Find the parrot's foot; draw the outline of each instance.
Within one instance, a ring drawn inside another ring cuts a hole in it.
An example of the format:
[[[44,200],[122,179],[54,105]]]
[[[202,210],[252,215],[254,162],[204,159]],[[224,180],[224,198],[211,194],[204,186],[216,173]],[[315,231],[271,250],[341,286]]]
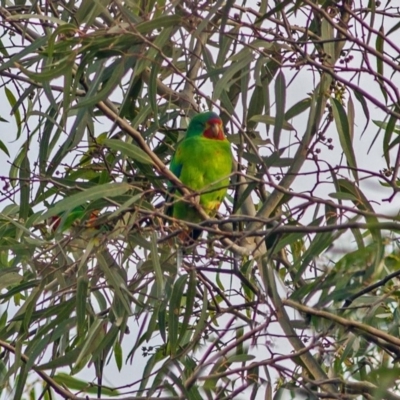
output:
[[[213,245],[213,240],[207,240],[206,255],[207,257],[211,259],[214,258],[215,254],[214,248]]]

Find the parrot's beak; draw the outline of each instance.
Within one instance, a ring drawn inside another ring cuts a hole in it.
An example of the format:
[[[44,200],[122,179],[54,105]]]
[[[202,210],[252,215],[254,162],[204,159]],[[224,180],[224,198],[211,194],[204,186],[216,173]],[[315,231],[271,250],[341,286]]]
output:
[[[217,139],[219,138],[223,138],[224,136],[222,125],[219,121],[215,121],[217,122],[210,122],[209,125],[209,130],[213,137]]]
[[[221,130],[221,127],[219,123],[212,123],[210,126],[211,131],[215,138],[218,138],[220,134]]]

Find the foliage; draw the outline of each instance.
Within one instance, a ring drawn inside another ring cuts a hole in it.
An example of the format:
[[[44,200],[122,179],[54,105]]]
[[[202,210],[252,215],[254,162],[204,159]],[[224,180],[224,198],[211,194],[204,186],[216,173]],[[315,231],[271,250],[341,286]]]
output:
[[[1,91],[3,98],[0,145],[3,161],[0,222],[1,314],[0,320],[1,392],[13,398],[56,398],[83,399],[96,397],[193,399],[274,398],[332,398],[399,399],[400,318],[398,282],[400,259],[397,236],[400,226],[395,200],[399,189],[400,146],[399,45],[400,16],[394,4],[375,1],[219,1],[111,0],[29,1],[1,2]],[[211,108],[221,113],[236,159],[229,195],[218,219],[209,219],[203,212],[205,235],[179,258],[179,226],[162,211],[168,181],[181,185],[166,167],[191,115]]]

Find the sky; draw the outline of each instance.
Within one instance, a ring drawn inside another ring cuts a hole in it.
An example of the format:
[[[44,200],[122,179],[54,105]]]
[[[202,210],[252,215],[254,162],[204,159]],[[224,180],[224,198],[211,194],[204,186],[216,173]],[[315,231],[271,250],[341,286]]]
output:
[[[378,130],[371,120],[384,120],[386,116],[378,109],[372,106],[370,110],[371,115],[368,127],[362,135],[366,121],[363,111],[358,101],[353,98],[356,120],[354,131],[354,147],[357,157],[358,165],[360,169],[370,170],[376,173],[387,166],[382,156],[381,139],[382,131],[374,146],[370,149],[371,143]],[[372,200],[376,211],[388,214],[397,214],[398,208],[396,204],[398,200],[397,195],[391,203],[385,202],[384,199],[390,197],[391,191],[382,187],[379,183],[379,178],[361,180],[360,186],[368,198]],[[22,134],[20,140],[15,140],[16,127],[14,118],[10,114],[10,107],[4,92],[0,90],[1,117],[9,121],[9,123],[1,122],[2,132],[0,138],[7,146],[12,156],[17,153],[22,143],[26,138],[26,131]],[[137,379],[140,380],[141,372],[148,358],[144,357],[137,357],[134,361],[134,366],[129,365],[119,373],[113,358],[107,366],[104,382],[112,386],[117,386],[125,384],[133,380],[132,374],[137,375]],[[292,82],[289,87],[286,106],[288,110],[292,105],[305,98],[314,86],[318,78],[309,71],[302,71]],[[346,163],[342,157],[336,127],[332,123],[325,136],[333,139],[334,151],[321,146],[320,160],[324,160],[332,166],[340,164],[346,167]],[[316,164],[311,161],[306,163],[303,172],[308,172],[312,174],[299,177],[294,183],[291,189],[295,192],[302,192],[311,189],[315,184]],[[305,113],[294,121],[288,121],[294,124],[296,132],[282,131],[282,145],[289,145],[296,141],[295,135],[302,135],[307,122]],[[352,239],[347,235],[330,251],[345,252],[353,248]],[[314,193],[318,197],[328,198],[333,189],[330,183],[318,185]],[[0,176],[7,177],[12,159],[0,154]],[[381,93],[377,90],[377,86],[373,79],[367,76],[363,76],[360,86],[376,91],[376,96],[381,98]],[[272,339],[277,353],[287,351],[287,340]],[[264,357],[268,352],[260,346],[252,348],[250,352],[260,357]],[[135,321],[131,320],[131,337],[133,341],[141,321]],[[93,369],[83,371],[78,375],[85,379],[93,379]],[[30,151],[32,155],[31,160],[36,159],[37,148],[34,139]],[[98,128],[99,133],[109,130],[112,124],[106,123]],[[265,139],[269,137],[264,126],[259,126],[261,137]],[[330,177],[328,172],[321,172],[319,176],[322,180],[328,181]],[[296,71],[285,71],[286,82],[290,82],[290,78]],[[354,65],[358,65],[360,55],[356,54],[353,61]],[[276,325],[271,328],[271,333],[278,334],[279,330]],[[124,347],[125,353],[131,347],[132,343],[127,343]],[[397,75],[393,79],[394,84],[400,87]],[[8,203],[0,200],[0,210]],[[282,284],[281,292],[284,297],[286,288]],[[288,149],[287,156],[293,156],[292,150]],[[290,367],[290,362],[281,364]],[[349,176],[345,170],[342,175]],[[152,344],[157,344],[157,337]],[[265,149],[267,155],[270,149]],[[347,93],[346,100],[350,97]]]

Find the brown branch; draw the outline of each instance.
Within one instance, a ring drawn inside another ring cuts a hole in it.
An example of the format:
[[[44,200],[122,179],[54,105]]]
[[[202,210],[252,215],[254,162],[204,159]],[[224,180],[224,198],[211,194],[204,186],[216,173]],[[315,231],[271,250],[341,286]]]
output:
[[[396,346],[400,347],[400,339],[396,337],[371,326],[362,323],[357,321],[354,321],[341,317],[330,312],[325,311],[306,306],[289,299],[285,299],[281,301],[285,305],[295,309],[298,311],[323,318],[336,323],[342,325],[343,327],[356,329],[367,333],[383,340]]]
[[[54,391],[65,399],[74,400],[97,400],[86,395],[84,396],[78,396],[69,391],[68,389],[60,385],[52,378],[44,372],[40,370],[40,366],[32,366],[32,370],[36,372]],[[119,399],[124,400],[183,400],[183,397],[172,396],[160,397],[146,397],[128,396]],[[0,340],[0,347],[2,347],[6,350],[14,354],[17,354],[16,348],[4,341]],[[26,363],[29,361],[29,357],[21,353],[20,357],[23,362]],[[113,397],[109,398],[103,398],[102,396],[102,400],[116,400]]]
[[[295,351],[300,352],[306,347],[303,342],[296,333],[284,306],[284,302],[278,293],[277,284],[276,286],[277,280],[275,276],[273,268],[269,264],[267,259],[260,257],[257,262],[260,273],[263,280],[264,287],[276,310],[278,321],[289,342],[293,347]],[[299,356],[309,374],[315,378],[313,379],[325,381],[328,378],[325,372],[309,350]],[[330,383],[327,383],[321,386],[326,391],[335,395],[338,391],[336,386]]]
[[[63,398],[67,399],[76,400],[80,400],[84,398],[75,396],[72,392],[58,384],[52,378],[35,366],[33,366],[32,369],[34,371],[58,394],[62,396]],[[15,348],[6,342],[0,339],[0,346],[6,350],[14,354],[18,354]],[[21,353],[20,357],[23,362],[26,363],[29,361],[29,357]]]
[[[293,352],[289,354],[276,357],[257,362],[252,362],[251,364],[237,368],[232,369],[221,372],[217,372],[203,377],[199,377],[198,380],[201,381],[209,379],[218,379],[226,377],[233,374],[243,374],[243,372],[251,370],[256,367],[265,366],[271,366],[285,360],[292,360],[317,347],[321,345],[314,340],[311,344],[297,352]]]
[[[235,349],[239,345],[250,339],[258,332],[263,331],[267,326],[271,322],[267,321],[262,324],[252,329],[241,336],[230,344],[226,346],[221,350],[214,355],[211,359],[207,360],[207,357],[211,351],[210,349],[202,358],[202,359],[199,363],[198,367],[196,367],[190,376],[185,380],[184,384],[185,388],[190,388],[199,377],[199,376],[204,369],[206,367],[213,364],[222,357],[223,357],[231,351]],[[210,347],[214,347],[217,341],[221,338],[219,336],[213,343]],[[228,330],[223,330],[220,335],[220,336],[225,334]]]

